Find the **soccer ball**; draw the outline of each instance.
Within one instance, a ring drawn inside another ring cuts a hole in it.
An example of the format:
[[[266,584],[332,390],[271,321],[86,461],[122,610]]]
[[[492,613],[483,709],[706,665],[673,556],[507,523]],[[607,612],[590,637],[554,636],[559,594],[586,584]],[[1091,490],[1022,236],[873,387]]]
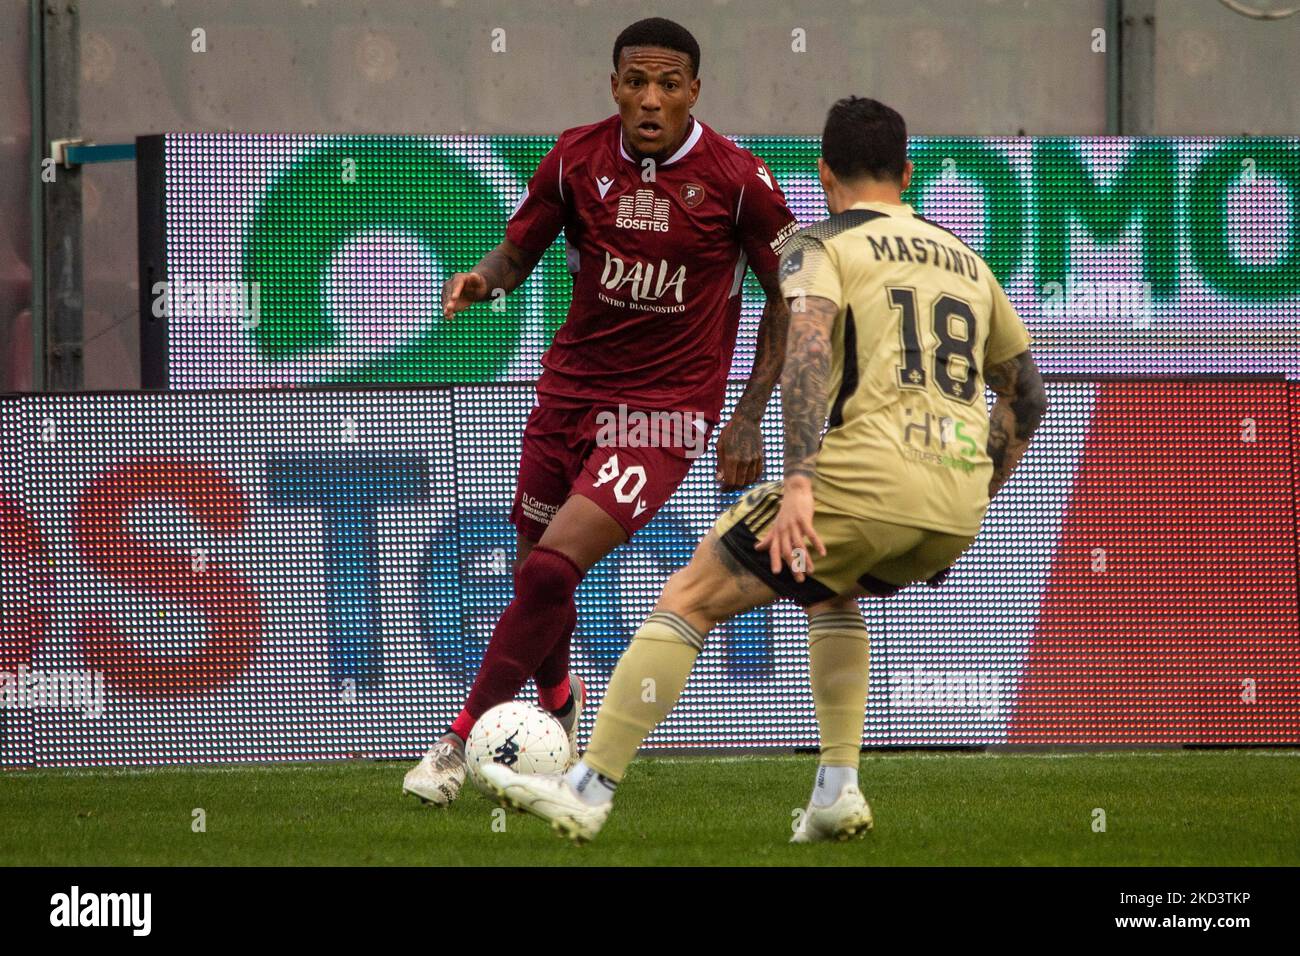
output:
[[[475,787],[489,796],[493,793],[480,776],[479,768],[488,763],[495,763],[520,773],[539,774],[561,773],[569,762],[570,750],[567,733],[552,715],[534,705],[517,702],[509,702],[492,708],[482,715],[475,724],[466,743],[468,774]]]

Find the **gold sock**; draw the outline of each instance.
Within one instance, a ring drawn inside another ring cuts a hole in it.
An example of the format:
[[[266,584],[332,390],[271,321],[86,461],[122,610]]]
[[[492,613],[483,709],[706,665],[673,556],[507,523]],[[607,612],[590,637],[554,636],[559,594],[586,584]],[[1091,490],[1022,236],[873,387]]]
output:
[[[869,676],[869,637],[860,613],[833,611],[820,614],[810,620],[809,629],[811,682],[821,742],[821,765],[855,767],[859,764]]]
[[[588,766],[615,782],[621,781],[627,766],[650,731],[667,716],[677,702],[705,638],[679,616],[668,612],[656,612],[650,616],[638,631],[614,671],[602,702],[584,760]]]

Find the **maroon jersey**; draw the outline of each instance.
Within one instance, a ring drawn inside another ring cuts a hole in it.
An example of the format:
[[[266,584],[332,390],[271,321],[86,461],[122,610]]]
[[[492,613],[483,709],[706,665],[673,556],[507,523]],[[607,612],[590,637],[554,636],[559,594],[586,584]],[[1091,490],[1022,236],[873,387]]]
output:
[[[506,237],[524,250],[544,251],[564,229],[573,290],[568,316],[542,359],[544,369],[536,388],[544,404],[623,403],[644,408],[692,410],[716,420],[722,404],[740,317],[742,280],[747,266],[757,273],[777,271],[780,247],[797,228],[777,183],[762,161],[695,119],[682,146],[655,167],[653,181],[644,181],[642,166],[624,150],[618,114],[600,122],[566,130],[539,165],[507,225]]]

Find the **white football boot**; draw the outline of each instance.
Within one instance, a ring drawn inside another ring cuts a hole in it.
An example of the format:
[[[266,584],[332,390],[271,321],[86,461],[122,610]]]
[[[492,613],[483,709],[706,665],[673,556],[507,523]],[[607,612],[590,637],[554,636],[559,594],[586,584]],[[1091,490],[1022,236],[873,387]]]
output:
[[[447,734],[434,744],[415,767],[406,774],[403,783],[403,792],[416,797],[424,803],[444,807],[456,799],[465,780],[467,768],[464,745],[455,734]]]
[[[597,806],[586,804],[562,775],[541,775],[519,774],[496,764],[488,763],[481,766],[481,775],[499,798],[514,808],[528,812],[549,823],[552,829],[577,843],[588,842],[598,834],[608,817],[612,806],[612,800]]]
[[[871,808],[857,787],[848,786],[843,789],[835,802],[828,806],[816,806],[810,803],[806,809],[791,839],[790,843],[811,843],[835,840],[844,841],[854,836],[862,836],[874,826]]]

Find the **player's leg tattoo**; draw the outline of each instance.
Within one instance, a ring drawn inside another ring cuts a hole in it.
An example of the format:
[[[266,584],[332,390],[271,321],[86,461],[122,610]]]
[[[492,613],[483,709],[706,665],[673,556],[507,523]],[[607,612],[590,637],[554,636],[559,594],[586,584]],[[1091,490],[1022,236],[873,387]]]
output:
[[[714,626],[744,612],[776,600],[777,594],[750,572],[739,565],[721,544],[715,532],[710,531],[698,546],[690,562],[668,579],[655,610],[676,613],[702,634],[707,634]]]
[[[700,543],[688,565],[669,578],[654,612],[637,632],[611,678],[584,760],[587,766],[613,781],[618,781],[646,735],[671,712],[676,703],[709,631],[717,624],[755,607],[774,601],[777,594],[729,557],[712,531]]]

